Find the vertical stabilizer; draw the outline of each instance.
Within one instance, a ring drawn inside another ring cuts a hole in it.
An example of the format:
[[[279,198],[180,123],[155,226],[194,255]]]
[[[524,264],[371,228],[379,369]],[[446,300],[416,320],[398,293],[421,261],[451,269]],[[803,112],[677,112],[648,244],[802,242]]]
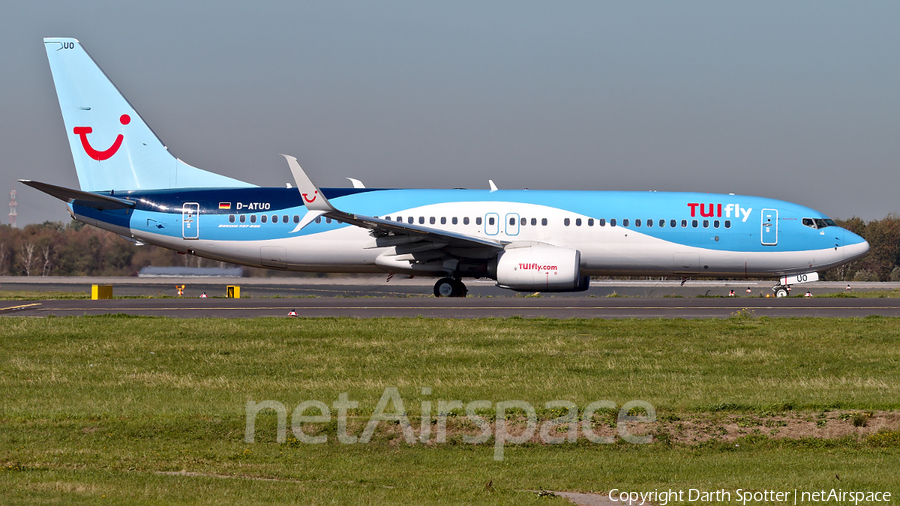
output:
[[[44,41],[81,189],[88,191],[201,187],[249,187],[254,185],[193,167],[177,159],[172,155],[75,38],[45,38]]]

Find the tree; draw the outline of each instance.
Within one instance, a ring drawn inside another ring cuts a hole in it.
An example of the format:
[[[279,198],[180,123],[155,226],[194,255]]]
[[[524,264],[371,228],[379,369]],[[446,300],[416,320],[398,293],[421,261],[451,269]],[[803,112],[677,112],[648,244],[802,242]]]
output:
[[[31,276],[31,272],[36,260],[34,253],[35,245],[31,242],[26,242],[21,245],[21,255],[19,259],[20,264],[26,276]]]

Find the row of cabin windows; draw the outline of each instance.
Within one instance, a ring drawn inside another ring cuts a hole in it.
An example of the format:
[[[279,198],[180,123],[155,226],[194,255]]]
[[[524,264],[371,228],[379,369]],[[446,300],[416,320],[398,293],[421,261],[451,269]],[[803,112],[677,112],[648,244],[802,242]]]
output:
[[[280,216],[273,214],[270,219],[267,215],[259,215],[259,222],[266,223],[270,220],[274,223],[294,221],[292,223],[300,223],[300,217],[294,214],[292,221],[288,215]],[[250,223],[257,223],[257,215],[232,215],[229,216],[229,223],[239,222],[244,223],[249,219]],[[595,226],[605,227],[608,220],[588,218],[585,224],[590,227]],[[639,219],[634,219],[634,227],[639,229],[643,225],[649,228],[654,226],[654,220],[650,219],[643,221]],[[538,218],[522,218],[518,219],[521,226],[537,226]],[[696,219],[690,221],[690,226],[697,229],[701,223]],[[669,221],[669,227],[674,228],[678,227],[678,221],[673,219]],[[496,225],[496,218],[492,216],[487,219],[488,225]],[[575,226],[583,226],[583,218],[576,218],[574,222]],[[680,221],[681,228],[688,228],[689,221],[685,219]],[[462,217],[462,225],[470,225],[470,217]],[[710,220],[702,220],[702,228],[710,228]],[[712,220],[712,228],[720,228],[720,220]],[[452,217],[449,222],[453,225],[458,225],[460,220],[456,217]],[[449,219],[445,217],[439,217],[440,225],[446,225]],[[660,228],[664,228],[667,220],[659,219],[657,223]],[[438,218],[428,217],[428,223],[433,225],[437,223]],[[612,227],[616,227],[618,223],[616,219],[610,219],[608,224]],[[475,225],[483,225],[482,217],[475,217]],[[548,218],[541,218],[540,222],[541,226],[548,226]],[[630,219],[623,219],[621,225],[626,227],[630,226]],[[412,224],[416,222],[416,217],[408,216],[407,223]],[[509,217],[509,225],[516,225],[516,217]],[[572,221],[570,218],[565,218],[563,222],[565,226],[570,226]],[[724,228],[731,228],[731,220],[724,220]],[[425,224],[426,218],[419,215],[418,224]],[[397,216],[394,220],[403,224],[403,217]],[[325,223],[332,224],[332,218],[325,218]],[[314,222],[321,223],[323,218],[317,217]],[[385,220],[392,221],[391,216],[386,216]]]
[[[291,221],[291,217],[287,215],[280,216],[273,214],[271,218],[267,215],[260,215],[258,220],[262,223],[267,223],[269,220],[272,223],[288,223]],[[257,215],[248,215],[242,214],[237,216],[233,214],[229,216],[229,222],[234,224],[237,220],[241,223],[245,223],[249,220],[250,223],[257,223]],[[300,223],[300,217],[295,214],[292,218],[293,223]]]
[[[602,227],[606,226],[608,220],[590,218],[586,220],[586,225],[591,227],[596,225]],[[634,227],[639,228],[643,226],[654,227],[654,220],[647,220],[635,219]],[[714,228],[720,228],[723,224],[718,220],[702,220],[702,228],[709,228],[711,223]],[[538,218],[522,218],[518,219],[521,226],[531,225],[537,226]],[[439,221],[443,225],[447,224],[448,218],[444,217],[437,218],[429,216],[428,223],[433,225]],[[678,220],[671,219],[667,224],[672,228],[677,228]],[[701,223],[697,220],[691,220],[689,225],[693,228],[698,228]],[[575,226],[582,226],[585,221],[577,217],[574,221]],[[492,226],[496,224],[496,217],[488,217],[487,223]],[[410,224],[416,223],[416,217],[408,216],[406,222]],[[680,224],[682,228],[688,228],[689,220],[683,219]],[[657,223],[660,228],[666,227],[666,220],[660,219]],[[457,217],[451,217],[450,221],[452,225],[456,225],[460,222]],[[426,217],[418,216],[418,224],[426,224]],[[609,225],[614,228],[618,223],[616,219],[609,219]],[[626,227],[630,226],[630,219],[623,219],[621,225]],[[570,226],[573,221],[569,218],[565,218],[563,222],[565,226]],[[475,217],[475,225],[482,225],[482,217]],[[509,225],[516,225],[516,217],[509,217]],[[548,226],[548,219],[543,217],[540,221],[542,226]],[[724,220],[724,228],[731,228],[731,220]],[[465,225],[470,224],[470,218],[464,217],[461,222]],[[404,223],[403,217],[397,216],[394,221]],[[393,219],[386,215],[385,220],[389,221]]]
[[[432,225],[439,223],[445,226],[448,222],[448,217],[428,217],[428,223]],[[449,222],[453,225],[458,225],[461,220],[457,217],[450,217]],[[529,222],[528,218],[519,218],[520,226],[527,226]],[[490,225],[495,225],[497,217],[488,217],[487,222]],[[470,217],[463,217],[461,221],[463,225],[470,225]],[[412,224],[416,223],[416,217],[409,216],[406,220],[407,223]],[[422,216],[418,216],[418,224],[426,224],[426,218]],[[482,225],[483,221],[482,217],[476,217],[474,221],[476,225]],[[401,223],[405,222],[403,216],[397,216],[392,220]],[[530,218],[530,224],[537,227],[538,223],[538,218]],[[509,225],[516,225],[516,219],[514,216],[509,219]],[[548,222],[547,218],[542,218],[540,222],[542,226],[547,226]],[[385,216],[384,220],[392,221],[391,216]]]
[[[288,223],[292,220],[295,224],[300,222],[300,217],[294,214],[292,218],[287,215],[280,216],[272,214],[271,218],[267,215],[260,215],[258,220],[262,223],[266,223],[270,221],[273,223]],[[234,224],[237,220],[241,223],[245,223],[249,220],[249,223],[257,223],[257,215],[246,215],[242,214],[237,216],[232,214],[233,215],[229,215],[229,222]],[[314,221],[319,224],[323,221],[322,217],[317,217]],[[324,221],[329,224],[333,221],[331,218],[325,218]]]
[[[633,225],[636,229],[645,226],[649,228],[654,226],[654,220],[650,219],[643,221],[640,219],[635,219]],[[718,220],[702,220],[702,228],[709,228],[711,223],[714,228],[719,228],[723,224]],[[677,220],[673,219],[668,222],[669,228],[677,228],[679,224]],[[690,221],[690,228],[698,228],[701,223],[695,219]],[[601,227],[605,227],[607,223],[605,219],[597,219],[596,224]],[[680,223],[681,228],[688,228],[689,222],[687,219],[682,219]],[[629,219],[622,219],[621,226],[628,227],[632,224]],[[660,228],[666,227],[666,220],[660,218],[657,223]],[[596,221],[592,218],[586,220],[586,226],[594,226]],[[616,227],[618,223],[616,219],[610,219],[608,224],[612,227]],[[731,228],[731,220],[724,220],[724,228],[728,229]],[[583,221],[580,217],[574,220],[576,226],[582,226]],[[564,226],[570,226],[572,221],[568,218],[564,218]]]

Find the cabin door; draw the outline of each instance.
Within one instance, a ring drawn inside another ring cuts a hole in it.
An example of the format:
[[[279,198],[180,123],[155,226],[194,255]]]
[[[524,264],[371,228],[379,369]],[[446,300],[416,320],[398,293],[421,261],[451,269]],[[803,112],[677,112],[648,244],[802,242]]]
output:
[[[773,246],[777,245],[778,223],[778,211],[775,209],[762,209],[761,216],[761,244]]]
[[[183,203],[182,220],[183,239],[199,239],[199,203]]]

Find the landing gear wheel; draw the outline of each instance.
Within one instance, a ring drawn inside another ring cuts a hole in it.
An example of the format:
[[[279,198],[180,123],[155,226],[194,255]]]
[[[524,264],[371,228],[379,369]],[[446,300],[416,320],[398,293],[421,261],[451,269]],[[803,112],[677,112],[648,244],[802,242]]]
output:
[[[454,280],[450,278],[440,278],[434,286],[434,293],[435,297],[452,297],[456,291],[456,288]]]
[[[465,297],[467,293],[467,290],[464,284],[459,280],[448,278],[442,278],[438,280],[434,286],[434,295],[437,297]]]
[[[775,290],[775,294],[776,298],[783,298],[788,296],[789,294],[788,290],[786,288],[780,287],[782,288],[778,288]]]
[[[467,288],[461,280],[455,279],[453,282],[455,286],[454,295],[451,296],[458,297],[466,297],[467,293]]]

